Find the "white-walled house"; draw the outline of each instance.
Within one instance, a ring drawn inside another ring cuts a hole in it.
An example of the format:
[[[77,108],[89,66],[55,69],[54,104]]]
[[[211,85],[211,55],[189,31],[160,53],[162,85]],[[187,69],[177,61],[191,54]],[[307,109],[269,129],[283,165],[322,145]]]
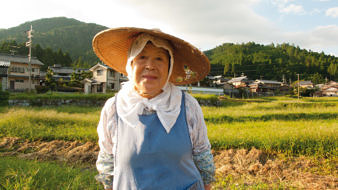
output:
[[[44,64],[36,58],[34,57],[31,58],[31,84],[29,84],[29,61],[27,56],[0,54],[0,63],[1,71],[0,84],[2,84],[2,90],[21,91],[26,90],[30,88],[34,90],[36,85],[40,85],[41,80],[40,71],[40,67]]]
[[[108,91],[106,90],[116,91],[120,90],[121,86],[121,83],[126,81],[129,79],[122,74],[114,70],[105,64],[99,63],[89,69],[93,74],[92,78],[88,80],[88,78],[84,80],[84,92],[87,93],[105,93]]]

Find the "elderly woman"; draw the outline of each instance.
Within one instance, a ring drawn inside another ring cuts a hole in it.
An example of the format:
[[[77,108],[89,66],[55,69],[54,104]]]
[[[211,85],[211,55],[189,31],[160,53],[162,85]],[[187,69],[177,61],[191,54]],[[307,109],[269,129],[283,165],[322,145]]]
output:
[[[93,47],[96,54],[103,62],[118,71],[128,76],[129,81],[125,83],[117,94],[106,102],[102,110],[98,130],[100,150],[96,164],[99,174],[95,178],[104,184],[105,189],[123,190],[146,189],[162,190],[211,189],[211,183],[214,179],[214,164],[202,111],[197,101],[190,95],[181,91],[176,85],[181,85],[194,83],[204,78],[210,70],[209,61],[203,53],[185,41],[157,30],[151,30],[136,28],[119,28],[106,30],[97,34],[93,41]]]

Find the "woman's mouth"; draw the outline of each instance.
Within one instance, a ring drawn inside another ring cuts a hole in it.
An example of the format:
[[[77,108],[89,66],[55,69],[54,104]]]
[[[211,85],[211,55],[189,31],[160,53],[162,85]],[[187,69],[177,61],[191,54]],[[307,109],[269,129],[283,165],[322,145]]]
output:
[[[157,77],[152,75],[143,75],[142,77],[148,80],[153,80],[157,79]]]

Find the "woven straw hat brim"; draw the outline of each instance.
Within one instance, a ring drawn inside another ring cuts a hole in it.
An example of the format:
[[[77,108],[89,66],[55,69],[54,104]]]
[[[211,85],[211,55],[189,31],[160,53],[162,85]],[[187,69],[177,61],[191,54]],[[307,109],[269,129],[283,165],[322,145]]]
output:
[[[126,67],[129,49],[134,39],[141,33],[145,33],[168,40],[173,45],[174,67],[169,81],[177,85],[191,84],[201,80],[210,72],[210,64],[208,59],[205,54],[195,47],[181,39],[162,32],[158,30],[153,30],[129,27],[125,27],[123,28],[119,28],[109,29],[99,32],[94,38],[92,43],[94,51],[101,61],[102,61],[113,69],[127,76]]]

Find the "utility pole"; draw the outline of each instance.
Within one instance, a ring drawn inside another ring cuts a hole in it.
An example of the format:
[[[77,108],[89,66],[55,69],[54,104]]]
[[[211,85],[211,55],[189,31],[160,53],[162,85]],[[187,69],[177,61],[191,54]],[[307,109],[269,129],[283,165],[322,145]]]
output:
[[[31,69],[32,71],[31,66],[31,55],[32,39],[33,35],[32,34],[33,30],[32,29],[32,24],[29,31],[27,31],[27,36],[29,40],[26,43],[26,47],[29,47],[28,61],[29,69],[29,92],[31,92]]]
[[[300,78],[299,80],[299,74],[297,74],[298,78],[298,99],[299,101],[300,91],[300,80],[299,82]]]

